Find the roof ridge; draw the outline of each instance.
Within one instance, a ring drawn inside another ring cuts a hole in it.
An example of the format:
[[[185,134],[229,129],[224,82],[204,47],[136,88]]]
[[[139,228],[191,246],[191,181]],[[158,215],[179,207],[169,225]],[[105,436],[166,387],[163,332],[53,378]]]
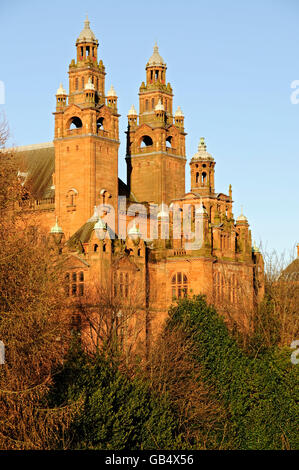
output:
[[[24,146],[17,146],[8,148],[0,149],[3,151],[22,151],[35,150],[45,148],[50,148],[54,147],[54,145],[53,141],[49,142],[46,142],[37,144],[33,144]]]

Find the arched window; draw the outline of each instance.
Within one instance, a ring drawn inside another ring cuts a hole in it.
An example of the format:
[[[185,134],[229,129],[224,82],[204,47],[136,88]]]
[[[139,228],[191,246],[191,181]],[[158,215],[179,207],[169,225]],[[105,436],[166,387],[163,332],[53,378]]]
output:
[[[140,148],[141,146],[141,148],[151,146],[153,145],[153,141],[152,141],[151,137],[147,136],[143,136],[141,140]]]
[[[75,116],[71,118],[70,122],[69,129],[75,129],[82,128],[82,122],[80,118],[76,116]]]
[[[109,204],[109,200],[112,196],[107,190],[103,188],[104,189],[101,189],[100,193],[99,197],[100,195],[101,204],[106,205],[104,204]]]
[[[66,196],[67,200],[67,207],[68,209],[75,210],[76,206],[76,200],[78,195],[78,191],[74,188],[71,188],[73,189],[69,190]]]
[[[145,100],[145,108],[147,112],[148,110],[148,106],[149,104],[148,100]]]
[[[173,299],[178,298],[186,298],[188,294],[188,280],[186,274],[179,272],[173,275],[171,283],[172,287],[172,297]]]
[[[166,146],[167,148],[171,148],[172,146],[172,136],[170,136],[166,138]]]
[[[97,119],[97,131],[100,130],[104,130],[104,119],[105,118],[101,117]]]
[[[199,174],[197,171],[196,176],[196,183],[200,182],[199,181]]]
[[[205,184],[207,175],[206,172],[203,172],[202,175],[202,184]]]

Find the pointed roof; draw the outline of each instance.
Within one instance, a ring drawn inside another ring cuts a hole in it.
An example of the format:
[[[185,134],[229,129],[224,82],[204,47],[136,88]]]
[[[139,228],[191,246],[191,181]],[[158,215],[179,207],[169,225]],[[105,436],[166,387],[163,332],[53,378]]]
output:
[[[86,14],[86,19],[84,22],[84,27],[79,36],[77,40],[77,42],[97,42],[97,40],[93,32],[90,28],[90,23],[87,15]]]
[[[137,112],[133,104],[128,112],[128,116],[137,116]]]
[[[67,93],[65,89],[64,90],[63,86],[61,82],[60,85],[58,89],[57,90],[56,95],[67,95]]]
[[[174,116],[177,117],[184,117],[184,115],[180,106],[179,105],[176,111]]]
[[[191,160],[191,161],[198,160],[214,160],[212,156],[207,152],[206,148],[207,148],[206,146],[204,137],[200,137],[200,142],[198,146],[198,152],[195,154],[193,156]]]
[[[115,90],[112,84],[111,87],[109,91],[107,93],[107,97],[117,97],[116,91]]]
[[[159,53],[159,50],[156,42],[153,49],[153,53],[149,60],[147,64],[147,66],[156,66],[154,65],[166,66],[166,64],[163,59]]]
[[[241,215],[237,218],[237,222],[247,222],[248,224],[248,221],[246,217],[243,213],[243,206],[241,209]]]

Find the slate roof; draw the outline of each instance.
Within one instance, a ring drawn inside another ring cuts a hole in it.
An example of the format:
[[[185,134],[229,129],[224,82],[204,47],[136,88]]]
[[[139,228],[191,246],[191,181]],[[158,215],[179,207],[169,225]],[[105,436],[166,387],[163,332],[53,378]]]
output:
[[[297,257],[282,273],[281,277],[283,277],[283,279],[290,281],[299,281],[299,258]]]
[[[16,157],[18,161],[18,170],[23,174],[28,173],[25,181],[32,194],[35,199],[40,199],[51,198],[55,196],[55,189],[51,187],[53,186],[52,176],[55,171],[55,151],[53,142],[46,143],[38,144],[27,146],[17,147],[5,150],[16,152]],[[118,177],[118,187],[119,195],[129,198],[128,186]]]
[[[16,147],[16,157],[18,161],[19,171],[23,173],[28,173],[25,182],[35,199],[41,199],[54,197],[55,192],[52,187],[53,183],[52,178],[55,168],[55,156],[53,143],[47,143],[49,144],[44,144],[21,147]]]

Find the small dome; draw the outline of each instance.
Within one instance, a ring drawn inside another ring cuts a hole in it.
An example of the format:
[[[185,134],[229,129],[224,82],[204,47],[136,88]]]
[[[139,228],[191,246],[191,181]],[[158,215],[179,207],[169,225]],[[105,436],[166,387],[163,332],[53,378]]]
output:
[[[174,116],[177,117],[184,117],[184,115],[180,106],[179,105],[176,111]]]
[[[155,111],[165,111],[164,105],[162,104],[161,99],[159,99],[158,103],[155,107]]]
[[[140,231],[138,227],[136,225],[135,220],[134,218],[133,225],[128,232],[128,235],[132,238],[136,238],[140,237]]]
[[[137,116],[137,112],[134,106],[135,105],[132,105],[128,113],[128,116]]]
[[[55,225],[51,228],[50,233],[59,234],[63,234],[63,230],[62,229],[58,224],[58,219],[56,216],[56,221]]]
[[[260,251],[258,247],[256,245],[255,240],[252,248],[252,252],[256,253],[260,253]]]
[[[174,116],[177,117],[184,117],[184,115],[182,111],[180,106],[178,106],[177,111],[176,111]]]
[[[65,95],[66,97],[67,93],[66,91],[63,87],[62,83],[60,83],[60,85],[58,89],[57,90],[56,95]]]
[[[206,146],[204,137],[200,137],[200,142],[198,146],[198,152],[193,156],[191,161],[198,160],[214,160],[212,156],[206,150]]]
[[[166,66],[166,65],[162,57],[160,56],[159,51],[157,44],[156,42],[153,51],[153,53],[149,60],[147,64],[147,66],[152,66],[159,65]]]
[[[90,23],[88,19],[88,16],[86,16],[86,20],[84,22],[84,27],[79,36],[77,40],[77,42],[97,42],[97,40],[93,32],[90,28]]]
[[[117,97],[117,95],[115,90],[112,84],[111,87],[107,94],[107,97]]]
[[[93,85],[91,77],[89,77],[88,82],[86,84],[84,89],[88,91],[89,90],[93,91],[95,90],[94,83]]]
[[[107,228],[106,224],[100,217],[99,219],[94,226],[94,230],[106,230]]]
[[[247,222],[248,224],[248,221],[246,217],[243,213],[243,207],[241,210],[241,215],[237,218],[237,222]]]

